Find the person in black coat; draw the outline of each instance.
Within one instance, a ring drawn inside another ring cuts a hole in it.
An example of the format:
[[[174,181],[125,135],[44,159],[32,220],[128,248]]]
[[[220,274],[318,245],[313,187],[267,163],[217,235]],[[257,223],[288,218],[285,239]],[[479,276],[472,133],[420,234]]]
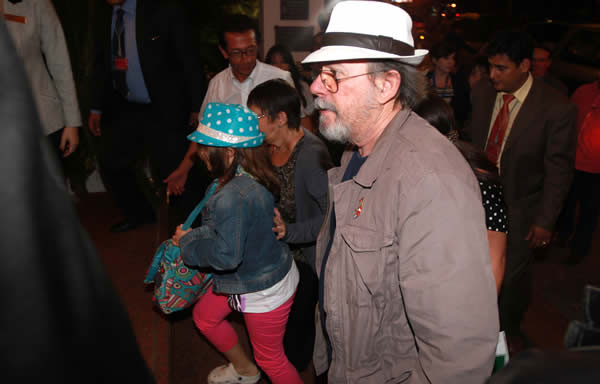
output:
[[[57,159],[43,132],[21,60],[17,56],[4,23],[0,22],[0,119],[2,126],[0,133],[1,178],[7,182],[0,190],[0,252],[3,256],[0,271],[3,309],[0,314],[0,354],[2,358],[2,382],[11,383],[47,382],[52,383],[134,383],[149,384],[155,382],[140,352],[128,317],[116,293],[88,236],[81,226],[59,171]]]
[[[177,3],[158,0],[105,0],[112,8],[112,14],[104,19],[103,32],[98,43],[91,87],[91,110],[89,118],[89,128],[93,135],[100,137],[99,162],[103,177],[125,219],[110,228],[115,232],[127,231],[154,219],[151,205],[136,182],[135,165],[148,154],[153,175],[162,180],[176,168],[187,145],[186,135],[194,129],[198,122],[198,114],[205,92],[205,80],[188,27],[184,11]],[[187,205],[184,197],[178,205]]]

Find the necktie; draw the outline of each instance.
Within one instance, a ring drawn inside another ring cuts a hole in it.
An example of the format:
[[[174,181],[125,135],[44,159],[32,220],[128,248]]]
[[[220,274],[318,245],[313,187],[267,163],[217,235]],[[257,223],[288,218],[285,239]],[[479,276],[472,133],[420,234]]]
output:
[[[112,40],[113,66],[113,85],[117,92],[124,97],[126,97],[128,93],[126,78],[127,69],[123,67],[122,61],[120,65],[116,65],[120,60],[126,60],[125,41],[125,36],[124,13],[123,9],[119,8],[116,13],[116,18]]]
[[[509,105],[511,101],[515,99],[515,96],[511,94],[505,94],[503,97],[503,104],[497,116],[488,139],[486,147],[486,153],[489,160],[496,164],[498,159],[510,117],[509,112]]]

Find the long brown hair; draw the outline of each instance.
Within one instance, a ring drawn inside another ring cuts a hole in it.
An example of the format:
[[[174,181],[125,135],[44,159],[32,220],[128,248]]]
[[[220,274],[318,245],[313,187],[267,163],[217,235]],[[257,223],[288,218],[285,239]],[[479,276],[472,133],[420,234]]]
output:
[[[262,146],[253,148],[232,148],[234,151],[234,157],[233,161],[229,167],[226,166],[225,159],[225,153],[228,148],[207,146],[208,154],[208,158],[211,168],[211,172],[213,176],[220,179],[222,186],[233,179],[238,165],[242,166],[244,170],[256,178],[258,182],[266,188],[277,198],[279,197],[280,187],[279,180],[274,172],[266,146]]]

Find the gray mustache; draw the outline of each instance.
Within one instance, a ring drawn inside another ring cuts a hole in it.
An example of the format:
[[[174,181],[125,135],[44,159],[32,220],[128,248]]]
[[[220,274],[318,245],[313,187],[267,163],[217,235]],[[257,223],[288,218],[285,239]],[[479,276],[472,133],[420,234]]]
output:
[[[333,112],[337,113],[337,111],[336,107],[332,104],[320,98],[316,98],[314,101],[315,107],[320,110],[329,110]]]

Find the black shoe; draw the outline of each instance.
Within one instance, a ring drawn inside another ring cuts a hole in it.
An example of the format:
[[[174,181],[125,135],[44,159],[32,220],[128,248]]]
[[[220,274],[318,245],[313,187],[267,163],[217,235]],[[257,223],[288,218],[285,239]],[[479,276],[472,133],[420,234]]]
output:
[[[124,232],[132,230],[137,228],[145,224],[154,222],[154,219],[147,219],[129,218],[115,224],[111,226],[110,231],[114,233]]]

